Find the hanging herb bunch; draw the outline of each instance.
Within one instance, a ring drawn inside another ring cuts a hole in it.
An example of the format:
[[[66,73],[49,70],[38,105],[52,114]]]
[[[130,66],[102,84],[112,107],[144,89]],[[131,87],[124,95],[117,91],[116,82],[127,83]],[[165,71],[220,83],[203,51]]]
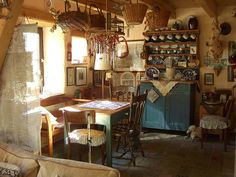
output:
[[[102,34],[91,34],[89,38],[90,48],[89,50],[90,56],[94,56],[94,54],[99,53],[108,53],[111,57],[114,54],[116,46],[119,42],[119,36],[117,34],[113,33],[104,33]]]

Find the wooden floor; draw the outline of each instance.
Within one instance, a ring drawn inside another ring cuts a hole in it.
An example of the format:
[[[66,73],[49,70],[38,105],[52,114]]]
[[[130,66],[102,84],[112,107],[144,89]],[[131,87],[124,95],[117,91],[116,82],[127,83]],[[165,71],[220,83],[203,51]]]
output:
[[[204,149],[200,149],[200,142],[191,140],[182,135],[176,135],[163,133],[149,132],[142,135],[142,142],[145,153],[145,157],[142,157],[141,154],[137,154],[136,163],[138,164],[134,167],[129,161],[121,159],[113,158],[113,167],[117,169],[121,172],[121,177],[234,177],[235,145],[234,138],[231,138],[227,152],[224,152],[223,145],[216,136],[210,136],[207,143],[204,144]],[[55,157],[64,158],[63,149],[63,142],[55,144]],[[93,163],[101,163],[99,151],[95,149],[93,151]],[[72,157],[75,161],[78,159],[76,146],[74,150]],[[87,157],[84,156],[82,160],[87,162]],[[115,151],[114,156],[118,155]]]

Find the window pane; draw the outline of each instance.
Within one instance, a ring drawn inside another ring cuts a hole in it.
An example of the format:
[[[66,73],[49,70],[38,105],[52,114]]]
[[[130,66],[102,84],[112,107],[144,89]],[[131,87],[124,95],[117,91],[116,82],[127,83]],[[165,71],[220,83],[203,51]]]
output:
[[[85,38],[72,36],[72,63],[83,63],[84,57],[88,56],[87,55],[87,42]]]

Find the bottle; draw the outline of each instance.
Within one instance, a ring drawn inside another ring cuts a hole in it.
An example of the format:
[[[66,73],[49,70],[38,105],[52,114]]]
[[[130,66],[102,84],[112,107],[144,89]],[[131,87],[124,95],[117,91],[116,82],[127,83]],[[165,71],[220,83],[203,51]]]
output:
[[[193,16],[189,16],[188,26],[189,30],[198,29],[198,22],[197,17]]]

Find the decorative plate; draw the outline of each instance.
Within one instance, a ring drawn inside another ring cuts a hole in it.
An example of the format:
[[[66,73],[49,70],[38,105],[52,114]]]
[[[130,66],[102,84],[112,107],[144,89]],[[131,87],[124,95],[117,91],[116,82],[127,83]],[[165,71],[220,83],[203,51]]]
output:
[[[175,70],[175,77],[174,75],[175,80],[179,80],[182,79],[183,75],[180,70]]]
[[[196,71],[195,71],[191,69],[185,69],[183,72],[183,73],[185,80],[196,80],[196,75],[197,75]]]
[[[158,57],[155,57],[153,60],[153,64],[157,64],[160,65],[164,64],[164,60]]]
[[[158,74],[159,76],[160,72],[156,67],[149,67],[147,68],[146,69],[146,75],[151,79],[153,79],[153,74]]]

